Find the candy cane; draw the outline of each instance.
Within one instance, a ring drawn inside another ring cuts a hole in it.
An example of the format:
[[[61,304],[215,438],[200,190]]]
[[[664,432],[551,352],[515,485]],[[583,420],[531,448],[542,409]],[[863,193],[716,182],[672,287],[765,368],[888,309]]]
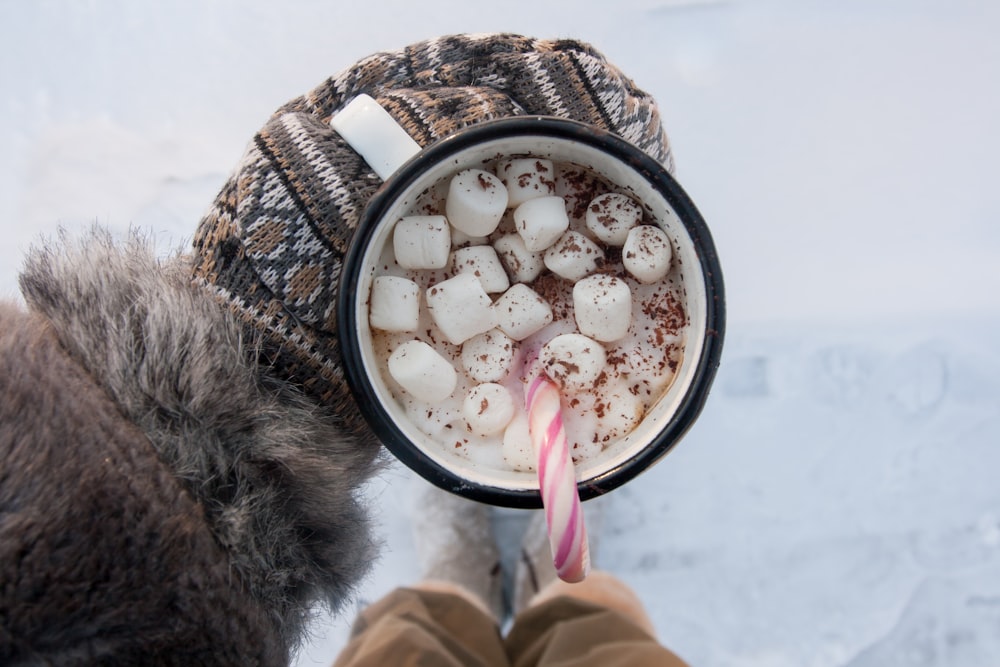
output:
[[[531,441],[537,456],[540,490],[548,527],[548,535],[555,568],[560,579],[572,583],[583,581],[589,570],[589,550],[582,508],[577,490],[574,466],[570,455],[562,419],[559,390],[542,373],[538,373],[531,381],[526,394],[526,403]]]

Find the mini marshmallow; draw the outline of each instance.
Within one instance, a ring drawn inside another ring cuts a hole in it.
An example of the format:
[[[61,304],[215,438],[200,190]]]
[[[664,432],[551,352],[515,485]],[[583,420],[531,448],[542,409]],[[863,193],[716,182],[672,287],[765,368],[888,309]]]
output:
[[[526,413],[520,411],[511,421],[504,432],[501,450],[504,461],[516,471],[527,472],[534,471],[537,465],[537,461],[530,438],[528,419]]]
[[[672,245],[669,238],[665,232],[657,226],[649,225],[641,225],[632,229],[628,235],[622,251],[622,261],[625,269],[640,282],[649,284],[660,280],[669,273],[673,252]]]
[[[545,196],[529,200],[518,206],[514,212],[514,219],[517,231],[524,241],[526,249],[533,252],[540,252],[552,245],[568,228],[569,222],[564,199],[556,196]]]
[[[542,254],[530,251],[526,247],[523,239],[517,232],[500,237],[493,245],[507,270],[513,282],[530,282],[536,279],[545,267]]]
[[[452,268],[457,273],[470,273],[477,277],[487,293],[497,293],[505,291],[510,285],[508,277],[496,251],[492,246],[486,245],[484,246],[472,246],[455,250],[452,254]]]
[[[595,411],[598,417],[597,430],[598,440],[603,443],[613,442],[631,432],[641,421],[644,414],[644,408],[641,398],[634,394],[625,382],[619,381],[602,387],[598,390],[595,405]]]
[[[451,229],[451,242],[453,248],[457,248],[470,246],[485,245],[489,243],[489,237],[471,236],[453,227]]]
[[[603,449],[601,442],[593,436],[595,432],[592,430],[587,432],[583,435],[590,436],[574,440],[571,448],[570,454],[574,463],[578,465],[584,461],[588,461],[599,455]],[[567,438],[571,437],[567,433]]]
[[[571,333],[556,336],[543,345],[539,353],[539,360],[547,376],[568,394],[572,394],[593,389],[594,383],[603,371],[606,361],[606,352],[599,342],[580,334]]]
[[[526,285],[518,283],[510,287],[497,301],[494,306],[497,320],[497,324],[502,331],[516,341],[522,340],[536,332],[551,322],[553,318],[553,312],[550,305],[538,294],[532,289]]]
[[[616,193],[607,193],[598,196],[589,203],[585,216],[585,224],[588,230],[599,240],[611,246],[622,246],[625,242],[629,232],[632,228],[639,224],[642,218],[642,210],[639,204],[627,196]]]
[[[580,333],[600,341],[608,342],[620,339],[627,334],[631,321],[631,290],[625,281],[615,276],[596,274],[582,279],[574,285],[573,292],[574,315]]]
[[[459,273],[458,275],[429,287],[426,291],[425,296],[428,309],[434,322],[450,343],[458,345],[471,337],[489,330],[497,326],[497,318],[492,308],[491,300],[484,290],[479,280],[472,273]]]
[[[437,215],[404,217],[396,223],[393,233],[393,248],[396,262],[404,269],[439,269],[446,266],[451,248],[451,233],[446,217]]]
[[[594,410],[596,399],[592,392],[575,394],[569,402],[574,407],[563,411],[563,423],[572,458],[575,462],[588,459],[599,454],[602,450],[602,443],[597,435],[598,429],[598,418]]]
[[[555,174],[553,164],[550,160],[531,158],[520,158],[501,161],[497,165],[497,175],[506,187],[509,207],[516,207],[528,200],[554,194],[555,190]]]
[[[491,234],[496,228],[508,205],[508,191],[499,178],[488,172],[476,169],[468,169],[458,173],[451,179],[445,207],[445,212],[449,222],[457,229],[473,237],[482,237]]]
[[[419,323],[420,287],[414,282],[406,278],[393,276],[379,276],[373,280],[370,297],[369,312],[369,320],[371,327],[390,332],[412,332],[418,328]]]
[[[463,412],[466,422],[473,433],[484,436],[498,434],[506,428],[515,414],[515,407],[513,398],[509,390],[502,385],[494,383],[484,383],[476,386],[468,393],[463,403]]]
[[[604,259],[604,253],[598,245],[582,234],[572,230],[564,233],[557,242],[545,251],[543,258],[545,266],[555,274],[567,280],[575,282],[596,270]]]
[[[462,345],[461,360],[463,367],[470,378],[477,382],[498,382],[504,379],[510,371],[513,362],[516,345],[511,338],[498,329],[492,329],[469,339]]]
[[[431,346],[423,341],[413,340],[402,343],[390,356],[387,364],[390,375],[406,392],[428,403],[441,403],[453,393],[457,384],[457,373],[450,363]]]

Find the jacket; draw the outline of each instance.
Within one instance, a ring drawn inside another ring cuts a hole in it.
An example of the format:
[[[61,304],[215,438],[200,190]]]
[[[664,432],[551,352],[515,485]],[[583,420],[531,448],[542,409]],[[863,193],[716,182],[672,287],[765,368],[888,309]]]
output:
[[[358,500],[359,488],[378,466],[378,445],[371,436],[344,431],[341,417],[311,399],[260,363],[257,337],[190,280],[190,260],[182,255],[157,260],[150,245],[136,235],[121,243],[98,230],[79,241],[62,238],[29,253],[20,281],[27,305],[0,304],[0,664],[286,664],[311,610],[319,602],[339,609],[374,558],[367,518]]]

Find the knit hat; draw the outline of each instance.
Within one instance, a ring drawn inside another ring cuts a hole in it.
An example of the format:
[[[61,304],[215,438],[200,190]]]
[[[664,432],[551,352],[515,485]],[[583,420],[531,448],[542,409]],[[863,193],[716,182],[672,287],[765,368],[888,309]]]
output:
[[[341,365],[336,330],[336,297],[342,261],[366,204],[382,183],[372,170],[328,124],[333,115],[360,93],[371,95],[424,148],[464,127],[484,121],[525,114],[556,116],[584,122],[617,134],[672,170],[672,157],[655,102],[591,46],[574,40],[541,40],[506,34],[445,36],[367,57],[277,110],[253,139],[235,172],[226,183],[195,235],[195,278],[249,326],[263,333],[265,357],[275,373],[301,386],[305,392],[340,415],[347,429],[355,434],[369,430],[354,405]]]

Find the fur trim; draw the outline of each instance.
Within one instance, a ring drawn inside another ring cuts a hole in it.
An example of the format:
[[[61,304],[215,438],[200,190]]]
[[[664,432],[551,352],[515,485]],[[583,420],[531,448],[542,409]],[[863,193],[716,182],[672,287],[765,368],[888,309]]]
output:
[[[0,303],[0,505],[0,665],[288,665],[288,651],[266,611],[233,574],[227,555],[212,534],[201,507],[157,454],[149,441],[77,362],[69,357],[45,316]]]
[[[374,549],[366,516],[358,502],[358,487],[376,470],[379,448],[375,439],[350,437],[340,426],[338,417],[259,365],[259,347],[253,335],[191,282],[189,260],[181,255],[158,262],[149,243],[134,232],[127,241],[118,245],[106,231],[96,230],[75,243],[62,236],[58,242],[30,251],[20,280],[27,303],[48,317],[63,344],[150,439],[161,456],[204,507],[211,530],[256,599],[269,610],[283,637],[292,645],[299,641],[311,606],[321,600],[337,611],[372,562]]]

